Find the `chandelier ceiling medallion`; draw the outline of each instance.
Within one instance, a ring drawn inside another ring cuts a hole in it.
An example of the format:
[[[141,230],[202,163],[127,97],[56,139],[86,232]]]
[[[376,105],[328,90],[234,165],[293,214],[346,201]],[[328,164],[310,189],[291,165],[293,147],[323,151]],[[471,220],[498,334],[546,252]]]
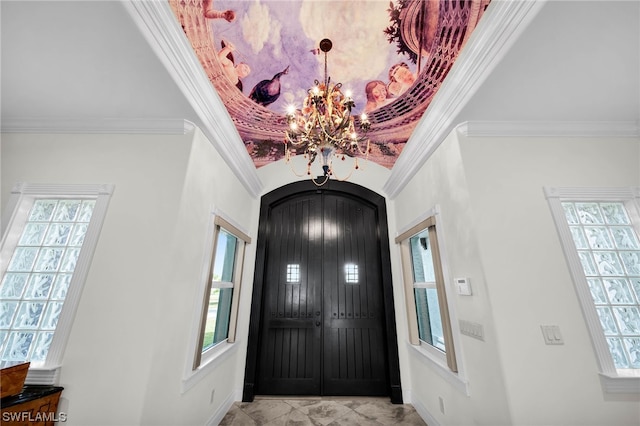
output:
[[[365,156],[366,160],[370,151],[370,142],[366,135],[371,126],[365,114],[360,115],[357,125],[362,132],[360,136],[356,131],[356,121],[351,114],[355,104],[349,91],[341,92],[342,83],[337,83],[332,85],[327,74],[327,53],[332,49],[332,42],[328,39],[322,39],[319,45],[320,51],[324,52],[324,82],[315,81],[315,86],[309,89],[301,110],[297,109],[293,106],[289,106],[286,116],[288,125],[284,141],[286,162],[289,163],[294,156],[301,153],[307,161],[307,175],[311,176],[311,167],[319,154],[324,178],[318,180],[311,178],[317,186],[322,186],[333,176],[339,180],[347,180],[355,170],[359,169],[358,156]],[[336,175],[332,164],[334,157],[344,161],[346,156],[352,157],[354,161],[350,172],[342,178]],[[292,164],[292,169],[297,176],[303,176],[302,172],[297,174]]]

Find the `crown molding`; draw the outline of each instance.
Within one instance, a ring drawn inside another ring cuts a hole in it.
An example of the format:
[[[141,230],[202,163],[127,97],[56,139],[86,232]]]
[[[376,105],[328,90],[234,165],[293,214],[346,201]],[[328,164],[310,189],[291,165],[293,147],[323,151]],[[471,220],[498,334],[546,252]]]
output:
[[[632,138],[640,137],[640,128],[638,122],[630,121],[588,122],[536,122],[514,121],[510,122],[496,121],[468,121],[457,126],[457,130],[464,136],[473,137],[609,137]]]
[[[157,1],[121,0],[123,4],[142,34],[165,67],[196,113],[201,122],[200,128],[225,161],[236,176],[253,197],[257,197],[261,193],[263,185],[257,174],[256,168],[247,151],[229,114],[205,73],[191,45],[174,15],[168,1]]]
[[[21,117],[17,118],[3,118],[2,123],[2,133],[39,133],[72,134],[82,133],[90,134],[185,134],[194,129],[194,124],[186,120],[180,119],[132,119],[110,118],[44,118]]]
[[[453,129],[455,119],[488,76],[544,5],[547,0],[535,1],[492,1],[459,56],[409,140],[395,164],[390,176],[383,189],[390,198],[395,198],[425,162]]]

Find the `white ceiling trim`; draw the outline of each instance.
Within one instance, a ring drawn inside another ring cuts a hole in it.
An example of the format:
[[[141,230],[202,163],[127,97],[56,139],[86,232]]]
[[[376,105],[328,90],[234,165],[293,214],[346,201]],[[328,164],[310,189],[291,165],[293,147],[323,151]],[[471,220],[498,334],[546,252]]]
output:
[[[547,0],[527,1],[499,1],[493,0],[459,56],[409,140],[395,164],[390,176],[383,189],[390,198],[396,197],[425,162],[453,129],[458,115],[502,58],[543,6]]]
[[[164,65],[202,122],[202,130],[236,176],[254,198],[261,193],[263,186],[255,167],[225,107],[205,73],[189,42],[174,15],[168,1],[149,1],[121,0],[155,53]]]
[[[2,132],[9,133],[42,133],[65,134],[98,134],[102,133],[109,134],[186,134],[195,128],[194,124],[184,119],[90,119],[64,118],[23,118],[7,118],[2,121]]]
[[[472,137],[606,137],[635,138],[640,137],[640,128],[638,122],[627,121],[601,122],[535,122],[515,121],[511,122],[499,121],[468,121],[456,127],[462,135]]]

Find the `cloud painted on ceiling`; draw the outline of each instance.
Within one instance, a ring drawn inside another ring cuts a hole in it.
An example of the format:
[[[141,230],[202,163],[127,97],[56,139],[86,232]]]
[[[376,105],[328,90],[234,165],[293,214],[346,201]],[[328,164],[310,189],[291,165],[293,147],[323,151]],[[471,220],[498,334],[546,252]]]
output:
[[[487,6],[490,0],[358,0],[344,1],[310,0],[168,0],[205,72],[228,111],[257,168],[284,157],[283,139],[286,126],[285,112],[288,105],[301,106],[308,89],[324,77],[324,54],[317,49],[321,39],[328,38],[334,43],[327,57],[327,70],[332,82],[342,82],[343,89],[352,91],[355,104],[354,113],[366,112],[372,124],[369,134],[373,146],[368,159],[391,168]]]

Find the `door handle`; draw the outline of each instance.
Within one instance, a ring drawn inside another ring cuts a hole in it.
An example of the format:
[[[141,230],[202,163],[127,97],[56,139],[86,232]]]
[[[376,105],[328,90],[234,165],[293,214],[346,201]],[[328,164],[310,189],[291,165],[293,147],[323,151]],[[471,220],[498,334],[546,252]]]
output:
[[[318,326],[322,325],[321,324],[321,322],[320,321],[316,321],[315,325]]]

